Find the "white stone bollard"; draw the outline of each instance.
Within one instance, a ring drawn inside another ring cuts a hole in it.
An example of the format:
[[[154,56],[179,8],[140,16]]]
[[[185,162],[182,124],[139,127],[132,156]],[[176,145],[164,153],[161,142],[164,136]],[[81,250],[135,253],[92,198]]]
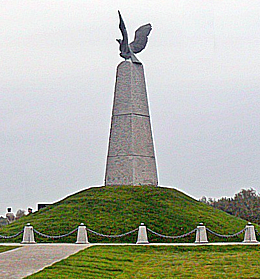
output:
[[[76,244],[89,244],[88,239],[86,227],[84,224],[85,223],[81,223],[78,227],[77,235],[77,239]]]
[[[243,243],[258,243],[257,239],[256,241],[256,236],[254,227],[250,222],[246,225],[245,236],[244,234],[244,239]]]
[[[195,243],[208,243],[206,228],[203,224],[204,223],[200,223],[198,227],[197,225],[196,238]]]
[[[36,243],[34,237],[33,225],[32,227],[29,222],[28,224],[27,222],[27,224],[24,228],[23,235],[23,239],[21,243],[24,244],[32,244]]]
[[[139,225],[138,236],[136,244],[149,244],[149,241],[148,240],[146,226],[143,224],[145,223],[141,223],[140,227]]]

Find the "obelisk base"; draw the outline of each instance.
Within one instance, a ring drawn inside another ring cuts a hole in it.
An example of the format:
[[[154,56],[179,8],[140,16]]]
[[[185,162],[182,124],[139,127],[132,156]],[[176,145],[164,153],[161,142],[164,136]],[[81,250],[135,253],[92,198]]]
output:
[[[105,185],[152,185],[157,186],[158,182],[156,165],[148,105],[144,73],[142,64],[136,64],[129,61],[126,61],[119,64],[117,68],[117,73],[112,116],[107,162],[105,180]]]
[[[157,175],[155,175],[156,167],[154,158],[145,157],[137,156],[120,156],[116,157],[108,157],[108,165],[107,174],[106,185],[131,185],[135,186],[146,185],[158,185],[157,179]]]

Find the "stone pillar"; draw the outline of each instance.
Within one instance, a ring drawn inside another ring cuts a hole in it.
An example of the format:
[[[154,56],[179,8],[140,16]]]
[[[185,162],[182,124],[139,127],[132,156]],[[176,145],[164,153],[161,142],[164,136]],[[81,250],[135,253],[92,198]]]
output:
[[[144,223],[141,223],[140,227],[139,225],[138,236],[136,245],[137,244],[149,244],[149,241],[148,240],[146,226],[145,227]]]
[[[29,222],[24,228],[23,237],[22,244],[32,244],[36,243],[34,237],[33,225],[32,227]]]
[[[78,225],[77,238],[76,244],[89,244],[88,239],[86,227],[82,222],[79,227]]]
[[[144,72],[142,64],[136,64],[129,61],[124,61],[118,65],[117,72],[113,107],[109,143],[105,179],[105,185],[132,185],[136,186],[141,185],[158,185],[157,171],[155,158],[153,141],[150,120],[145,81]]]
[[[244,241],[242,242],[247,243],[258,243],[257,239],[256,241],[256,236],[254,226],[249,222],[246,226],[245,234],[244,237]]]
[[[208,243],[206,228],[203,224],[204,223],[200,223],[198,227],[197,225],[196,238],[195,243]]]

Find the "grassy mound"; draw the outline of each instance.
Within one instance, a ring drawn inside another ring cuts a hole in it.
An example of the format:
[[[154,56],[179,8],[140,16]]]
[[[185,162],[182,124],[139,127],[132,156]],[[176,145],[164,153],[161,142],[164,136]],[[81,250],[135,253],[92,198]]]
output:
[[[179,235],[190,231],[196,227],[202,221],[208,228],[221,234],[232,234],[239,231],[245,227],[246,221],[233,216],[204,204],[174,189],[169,188],[145,186],[140,187],[120,186],[107,186],[105,187],[91,188],[72,195],[48,207],[30,215],[22,218],[14,223],[0,229],[0,235],[12,235],[23,229],[24,225],[29,222],[39,231],[49,235],[59,235],[64,234],[74,229],[82,222],[89,228],[98,232],[105,234],[121,234],[136,228],[142,221],[151,229],[159,233],[167,235]],[[136,242],[137,233],[118,239],[112,239],[100,237],[89,232],[89,238],[90,242]],[[172,242],[172,240],[159,238],[149,232],[149,238],[150,242]],[[72,235],[55,241],[64,242],[75,242],[76,236],[76,232]],[[178,242],[194,242],[194,234],[190,237],[176,240]],[[50,240],[42,237],[36,236],[36,241],[41,242],[45,241],[50,242]],[[222,241],[222,239],[214,238],[209,235],[209,240],[214,241]],[[238,241],[243,240],[243,235],[231,240]],[[21,242],[21,236],[18,236],[14,241]]]

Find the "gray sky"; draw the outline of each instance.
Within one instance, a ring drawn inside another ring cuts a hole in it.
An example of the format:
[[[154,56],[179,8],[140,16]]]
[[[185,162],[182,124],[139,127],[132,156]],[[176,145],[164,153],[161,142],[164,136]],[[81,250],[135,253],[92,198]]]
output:
[[[90,186],[103,184],[108,143],[116,67],[121,60],[115,39],[120,37],[117,10],[120,9],[126,24],[130,38],[133,39],[134,32],[140,25],[150,22],[153,27],[147,48],[137,57],[144,62],[156,152],[160,185],[175,187],[197,198],[205,195],[210,197],[231,196],[242,188],[253,187],[260,192],[260,136],[259,129],[260,109],[260,0],[220,0],[114,1],[67,1],[7,0],[1,1],[0,10],[0,156],[0,214],[4,214],[9,205],[15,211],[19,208],[36,207],[37,202],[52,202]]]

